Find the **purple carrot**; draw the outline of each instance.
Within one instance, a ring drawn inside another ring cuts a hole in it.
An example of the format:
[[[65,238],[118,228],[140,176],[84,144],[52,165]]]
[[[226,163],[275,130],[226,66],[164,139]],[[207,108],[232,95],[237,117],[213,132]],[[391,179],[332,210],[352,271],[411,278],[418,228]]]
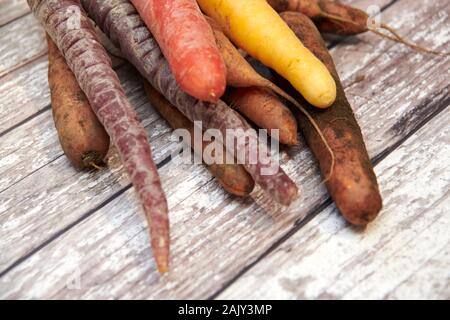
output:
[[[95,30],[83,11],[79,1],[67,0],[28,0],[28,4],[38,19],[61,51],[87,97],[94,111],[105,128],[118,150],[119,154],[143,205],[149,223],[153,253],[159,270],[164,273],[168,270],[169,256],[169,225],[167,204],[156,167],[152,159],[150,147],[144,129],[137,119],[135,112],[127,99],[116,74],[113,70],[107,53],[97,39]]]
[[[188,118],[192,121],[201,121],[205,127],[219,129],[224,137],[227,129],[241,129],[245,131],[252,127],[237,113],[220,100],[216,103],[202,102],[188,95],[180,89],[159,47],[132,4],[127,0],[82,0],[82,4],[90,16],[103,31],[109,36],[113,43],[121,49],[122,53],[155,88],[170,102],[175,106]],[[259,161],[251,165],[248,160],[251,153],[256,152],[247,144],[239,146],[245,150],[244,158],[239,159],[256,182],[276,200],[281,204],[288,205],[296,198],[298,190],[295,184],[278,165],[275,175],[265,175],[264,171],[275,162],[263,163]],[[265,152],[266,145],[261,142],[261,144],[254,133],[253,137],[261,151]],[[233,144],[233,149],[227,145],[229,153],[239,154],[237,145]]]

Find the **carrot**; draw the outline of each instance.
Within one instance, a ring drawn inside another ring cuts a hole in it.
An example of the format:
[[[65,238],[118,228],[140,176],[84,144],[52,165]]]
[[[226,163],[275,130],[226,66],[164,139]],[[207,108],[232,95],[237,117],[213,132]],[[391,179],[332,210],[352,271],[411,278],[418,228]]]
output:
[[[377,182],[363,139],[360,128],[356,120],[341,83],[333,61],[318,31],[310,19],[302,14],[294,12],[287,12],[280,15],[307,47],[327,66],[336,81],[337,87],[337,99],[331,108],[319,112],[300,97],[297,98],[311,114],[320,127],[336,158],[333,175],[326,181],[327,188],[343,216],[351,223],[357,225],[366,225],[376,217],[382,206],[382,202]],[[298,123],[309,145],[319,162],[322,173],[327,176],[330,165],[330,156],[316,131],[304,117],[301,113],[297,113]],[[292,87],[289,91],[294,91]]]
[[[239,111],[261,128],[267,129],[270,136],[272,129],[278,129],[278,139],[282,144],[294,145],[298,143],[297,136],[297,125],[296,120],[291,111],[280,101],[276,95],[265,89],[254,87],[242,88],[230,89],[227,99],[230,105]]]
[[[213,30],[219,50],[225,62],[227,70],[227,84],[228,86],[240,88],[245,87],[260,87],[268,89],[274,92],[280,96],[293,103],[296,101],[280,88],[267,79],[258,74],[240,53],[223,32],[221,28],[215,21],[208,17],[206,17]]]
[[[289,11],[295,11],[303,13],[316,22],[317,26],[321,32],[342,35],[354,35],[364,33],[370,31],[390,40],[403,44],[417,51],[439,55],[448,55],[449,53],[440,52],[417,45],[401,37],[395,29],[386,24],[382,24],[375,26],[369,23],[369,15],[365,12],[357,8],[334,1],[326,0],[268,0],[269,4],[278,12]],[[390,34],[383,33],[378,30],[378,27],[389,32]]]
[[[254,181],[242,165],[234,164],[227,164],[224,157],[221,163],[215,163],[207,164],[208,169],[226,191],[234,195],[242,197],[248,196],[254,190]],[[197,150],[194,148],[195,144],[194,124],[172,105],[155,89],[146,81],[144,81],[144,87],[151,103],[168,123],[174,129],[184,129],[188,130],[192,139],[189,143],[192,148],[197,154],[203,158],[205,157],[204,152],[209,143],[204,141],[200,142],[203,150]],[[223,155],[227,154],[225,149],[222,152]]]
[[[172,71],[181,89],[200,100],[215,102],[224,94],[226,83],[226,71],[224,63],[215,43],[211,29],[201,12],[195,0],[131,0],[145,23],[159,44],[164,55],[168,61]]]
[[[250,87],[262,87],[270,90],[282,97],[297,107],[306,116],[322,138],[325,145],[329,151],[332,161],[330,176],[332,173],[332,168],[334,164],[334,156],[317,125],[305,109],[293,98],[280,88],[268,80],[257,73],[247,61],[239,52],[225,35],[218,23],[207,16],[207,21],[211,24],[219,49],[224,59],[227,69],[227,83],[229,86],[241,88]],[[247,114],[248,118],[252,118],[252,114]],[[273,124],[274,128],[280,123]],[[269,120],[267,116],[265,120]],[[266,128],[273,125],[268,125]]]
[[[167,203],[159,178],[156,167],[152,160],[150,147],[148,143],[145,130],[139,122],[136,114],[126,97],[116,73],[112,69],[110,60],[107,53],[98,41],[93,27],[77,1],[67,0],[28,0],[29,5],[33,12],[62,53],[68,65],[76,77],[81,88],[86,95],[93,110],[116,146],[123,163],[133,183],[143,205],[150,227],[153,252],[159,270],[164,273],[168,268],[169,246],[169,229]]]
[[[107,153],[109,148],[109,137],[92,110],[85,95],[79,86],[75,77],[63,58],[58,49],[49,36],[47,35],[49,65],[48,74],[48,80],[50,89],[52,112],[60,143],[66,155],[73,165],[79,168],[100,168]]]
[[[146,80],[191,121],[202,121],[203,126],[207,129],[219,129],[223,137],[227,137],[227,129],[237,131],[250,132],[249,137],[255,141],[255,145],[246,144],[240,146],[235,143],[226,145],[227,152],[238,156],[238,161],[243,164],[246,170],[258,185],[277,201],[284,205],[289,205],[297,196],[298,189],[295,184],[278,165],[275,174],[267,174],[274,166],[274,158],[269,161],[262,161],[258,158],[253,164],[249,159],[253,157],[254,148],[261,148],[260,153],[267,152],[267,146],[259,141],[257,134],[250,131],[251,127],[244,118],[220,100],[216,103],[204,102],[197,100],[180,89],[171,71],[158,46],[133,6],[123,0],[82,0],[84,7],[91,17],[136,68]]]
[[[200,6],[204,12],[218,22],[232,40],[252,56],[256,58],[269,67],[275,70],[284,77],[313,105],[320,108],[327,108],[333,103],[336,97],[336,86],[332,77],[323,64],[301,43],[278,15],[265,0],[197,0]]]

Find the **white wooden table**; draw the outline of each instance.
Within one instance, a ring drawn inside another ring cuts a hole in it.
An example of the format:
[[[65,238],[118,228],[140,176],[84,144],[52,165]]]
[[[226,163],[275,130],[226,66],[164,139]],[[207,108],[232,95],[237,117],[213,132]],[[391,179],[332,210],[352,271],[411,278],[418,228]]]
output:
[[[333,205],[324,187],[315,162],[304,143],[285,154],[283,167],[301,187],[301,197],[288,208],[278,207],[258,189],[247,199],[238,199],[225,193],[202,165],[178,165],[166,159],[172,145],[169,128],[147,102],[137,73],[127,63],[116,67],[129,97],[146,127],[170,206],[172,253],[171,272],[162,278],[156,271],[149,244],[146,221],[115,151],[111,149],[108,169],[101,172],[83,172],[73,169],[62,153],[52,121],[47,80],[47,57],[43,31],[29,11],[25,0],[0,0],[0,298],[223,298],[230,299],[253,298],[295,299],[328,298],[450,298],[450,59],[415,53],[404,47],[368,34],[338,40],[331,50],[350,100],[362,128],[370,154],[374,162],[384,200],[384,208],[378,219],[364,230],[357,229],[344,222]],[[383,9],[382,18],[410,39],[436,49],[450,51],[450,0],[349,0],[362,9],[375,4]]]

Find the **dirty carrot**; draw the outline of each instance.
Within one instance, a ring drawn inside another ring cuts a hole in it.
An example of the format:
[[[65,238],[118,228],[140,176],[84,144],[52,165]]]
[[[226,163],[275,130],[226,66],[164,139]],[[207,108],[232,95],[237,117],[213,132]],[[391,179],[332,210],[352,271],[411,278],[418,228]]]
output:
[[[227,152],[236,156],[257,184],[278,202],[284,205],[288,205],[297,198],[298,188],[272,157],[263,162],[258,156],[255,162],[248,161],[257,153],[263,154],[268,152],[266,145],[258,140],[257,135],[245,119],[220,100],[216,103],[205,102],[197,100],[180,89],[169,67],[156,42],[132,5],[123,0],[111,0],[107,1],[95,0],[82,0],[83,6],[91,17],[121,51],[126,58],[132,63],[145,79],[191,121],[201,121],[205,129],[219,129],[223,137],[227,137],[227,129],[236,132],[248,133],[245,144],[241,145],[237,143],[226,144]],[[247,142],[252,138],[256,143],[251,145]]]
[[[298,143],[297,136],[297,125],[296,120],[289,108],[284,105],[276,95],[266,89],[255,87],[249,87],[247,88],[240,88],[230,89],[227,95],[226,100],[231,106],[243,114],[254,123],[261,128],[267,129],[270,136],[272,136],[272,129],[278,129],[278,139],[281,143],[289,145],[294,145]]]
[[[254,188],[254,181],[242,165],[236,164],[227,164],[225,160],[226,150],[223,148],[222,153],[223,157],[220,163],[206,161],[206,165],[208,169],[226,191],[234,195],[244,197],[249,195]],[[200,151],[194,148],[195,144],[194,124],[172,105],[155,89],[146,81],[144,81],[145,90],[152,105],[169,124],[174,129],[185,129],[189,131],[191,138],[190,145],[195,152],[204,159],[206,157],[205,150],[209,143],[204,141],[199,141],[199,145],[202,147]]]
[[[226,71],[224,63],[215,43],[211,28],[206,21],[195,0],[131,0],[145,23],[159,44],[162,51],[169,63],[171,70],[182,90],[200,100],[215,102],[224,94],[226,83]]]
[[[337,87],[337,99],[331,108],[319,111],[309,105],[298,95],[299,100],[310,113],[319,126],[331,148],[336,158],[333,174],[326,182],[327,187],[339,210],[350,223],[357,225],[366,225],[376,217],[382,206],[382,202],[376,177],[362,137],[361,131],[346,96],[338,75],[333,61],[318,31],[311,20],[303,14],[292,12],[281,13],[282,17],[302,41],[328,68],[336,81]],[[327,176],[330,166],[330,156],[317,132],[304,117],[302,113],[297,113],[299,126],[319,163],[322,174]],[[285,83],[287,91],[289,84]],[[289,91],[294,91],[292,87]]]
[[[251,55],[259,60],[267,66],[275,70],[284,77],[313,105],[320,108],[327,108],[333,103],[336,97],[336,85],[328,70],[299,40],[287,26],[279,16],[265,0],[198,0],[200,7],[222,27],[227,35],[239,46]]]
[[[28,4],[38,19],[64,56],[66,61],[76,78],[98,118],[105,128],[115,146],[138,194],[149,222],[153,252],[159,271],[164,272],[168,271],[169,257],[169,228],[167,202],[160,181],[156,167],[152,159],[151,151],[144,128],[139,122],[136,114],[126,97],[119,80],[111,65],[110,59],[106,51],[98,41],[94,28],[77,1],[67,0],[28,0]]]
[[[334,1],[326,0],[268,0],[269,4],[278,12],[289,11],[296,11],[304,14],[313,19],[321,32],[342,35],[356,35],[370,31],[380,36],[405,45],[417,51],[439,55],[447,55],[450,54],[430,49],[411,42],[402,37],[395,29],[388,25],[383,23],[376,25],[369,23],[369,15],[365,12],[357,8]],[[383,33],[379,29],[386,30],[389,34]]]
[[[79,86],[75,77],[63,58],[58,49],[49,36],[47,35],[49,65],[48,72],[48,79],[50,90],[52,112],[60,143],[65,154],[70,161],[78,168],[100,168],[107,153],[109,148],[109,137],[93,111],[85,95]]]

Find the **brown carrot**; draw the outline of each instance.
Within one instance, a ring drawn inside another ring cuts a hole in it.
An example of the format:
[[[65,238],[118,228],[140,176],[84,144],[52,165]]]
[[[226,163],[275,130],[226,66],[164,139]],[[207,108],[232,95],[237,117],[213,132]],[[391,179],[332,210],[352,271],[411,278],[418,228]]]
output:
[[[277,96],[267,89],[256,87],[250,87],[246,88],[240,88],[230,89],[226,99],[230,106],[236,109],[261,128],[267,129],[270,136],[272,129],[278,129],[279,141],[284,144],[291,145],[295,145],[298,143],[297,136],[297,125],[296,120],[290,109],[283,104]]]
[[[314,20],[320,32],[342,35],[354,35],[364,33],[370,31],[375,33],[380,36],[396,42],[401,43],[417,51],[439,55],[448,55],[449,53],[442,52],[423,47],[407,40],[398,34],[396,30],[388,25],[383,23],[378,26],[369,24],[369,15],[365,12],[357,8],[334,1],[326,0],[267,0],[277,12],[290,11],[295,11],[300,12],[306,15],[310,18]],[[389,34],[383,33],[378,29],[387,30]]]
[[[336,158],[333,174],[326,183],[329,191],[337,206],[345,218],[354,225],[366,225],[376,217],[382,206],[382,202],[377,182],[363,139],[360,128],[355,118],[342,86],[333,61],[318,31],[310,19],[302,14],[294,12],[287,12],[280,15],[301,40],[329,69],[336,81],[338,91],[336,102],[328,109],[318,111],[298,95],[298,100],[309,112],[320,127]],[[299,126],[319,163],[322,173],[327,176],[330,165],[330,156],[317,132],[304,117],[303,114],[297,112]],[[286,81],[284,85],[288,89],[289,85]],[[294,92],[293,88],[288,90]]]
[[[93,111],[85,95],[79,86],[75,77],[65,61],[59,50],[47,34],[49,67],[48,72],[48,79],[50,90],[52,111],[55,125],[61,145],[65,154],[72,163],[79,168],[100,168],[107,153],[109,148],[109,137]]]
[[[254,190],[254,181],[242,165],[236,164],[227,164],[224,156],[222,163],[212,163],[206,166],[208,169],[226,191],[234,195],[244,197],[249,195]],[[194,124],[172,105],[155,89],[146,81],[144,81],[145,90],[153,107],[155,107],[161,115],[169,124],[174,129],[184,129],[188,130],[192,139],[190,142],[190,146],[197,152],[194,148]],[[202,149],[199,155],[203,157],[203,152],[209,142],[201,142]],[[224,148],[221,154],[225,155],[226,153]]]

